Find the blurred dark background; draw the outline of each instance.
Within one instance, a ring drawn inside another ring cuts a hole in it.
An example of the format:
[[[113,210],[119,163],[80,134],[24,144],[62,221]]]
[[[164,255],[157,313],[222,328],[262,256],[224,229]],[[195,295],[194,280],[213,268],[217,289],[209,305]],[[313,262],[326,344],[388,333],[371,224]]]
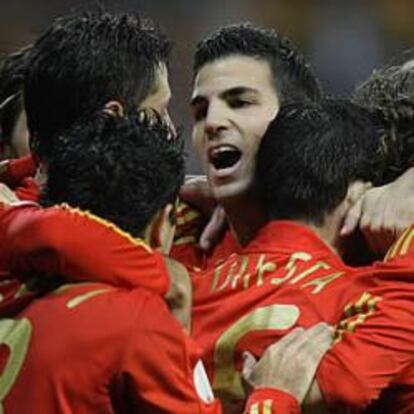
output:
[[[74,10],[93,9],[99,5],[111,11],[128,11],[141,10],[162,25],[175,44],[171,73],[171,83],[173,90],[172,114],[176,123],[183,125],[186,138],[190,145],[191,125],[188,103],[191,90],[191,66],[192,56],[196,42],[222,24],[249,20],[261,25],[272,27],[288,36],[302,50],[313,65],[327,92],[342,95],[349,93],[355,84],[365,79],[375,67],[380,66],[393,56],[412,45],[414,38],[414,1],[410,0],[201,0],[105,0],[98,1],[81,0],[0,0],[0,53],[8,53],[19,48],[32,41],[58,16]],[[188,165],[190,172],[197,172],[197,162],[190,156]]]

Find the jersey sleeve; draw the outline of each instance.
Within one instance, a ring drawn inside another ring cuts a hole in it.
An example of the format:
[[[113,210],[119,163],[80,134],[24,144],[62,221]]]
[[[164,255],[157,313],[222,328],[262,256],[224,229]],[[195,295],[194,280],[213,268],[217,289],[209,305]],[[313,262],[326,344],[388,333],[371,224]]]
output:
[[[16,194],[19,199],[22,200],[38,201],[40,194],[40,190],[38,185],[33,178],[36,174],[37,166],[33,156],[30,154],[21,158],[3,161],[0,167],[0,180],[9,186]]]
[[[266,388],[261,389],[257,389],[249,398],[246,405],[245,414],[300,414],[301,412],[300,406],[297,400],[289,394],[280,390]]]
[[[0,169],[0,180],[9,186],[13,188],[18,187],[25,178],[34,176],[37,168],[36,163],[32,155],[30,154],[23,157],[17,159],[13,159],[4,161]]]
[[[124,232],[114,225],[91,214],[65,206],[60,206],[44,209],[34,205],[22,205],[17,207],[2,209],[0,217],[0,234],[2,246],[0,253],[0,263],[3,269],[7,269],[15,276],[22,278],[29,276],[35,272],[58,274],[72,281],[94,281],[107,283],[127,288],[142,287],[164,296],[169,288],[169,276],[162,257],[158,252],[154,251],[140,239],[136,239]]]
[[[318,383],[328,407],[335,412],[358,412],[379,397],[382,390],[393,384],[413,364],[414,356],[414,314],[411,309],[414,298],[412,281],[413,273],[401,271],[399,274],[386,272],[381,275],[381,283],[376,283],[377,275],[367,275],[367,279],[374,279],[371,283],[373,287],[370,291],[365,291],[353,302],[348,304],[345,310],[344,317],[337,327],[335,344],[322,361],[317,374]]]

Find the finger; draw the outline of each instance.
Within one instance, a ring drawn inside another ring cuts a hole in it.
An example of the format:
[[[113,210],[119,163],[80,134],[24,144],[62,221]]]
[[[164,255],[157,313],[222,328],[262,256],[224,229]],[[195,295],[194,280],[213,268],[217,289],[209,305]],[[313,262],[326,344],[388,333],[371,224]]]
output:
[[[216,206],[216,202],[212,196],[211,189],[206,176],[190,176],[183,185],[180,190],[180,198],[184,201],[194,205],[202,211],[209,214],[213,211],[215,206]]]
[[[306,374],[309,376],[313,376],[321,360],[332,345],[333,341],[333,328],[326,326],[322,327],[313,327],[305,332],[300,339],[304,341],[302,343],[295,352],[294,356],[299,361],[304,361],[304,367],[306,367]]]
[[[301,336],[305,341],[312,341],[320,337],[325,337],[323,336],[332,337],[334,331],[332,327],[325,322],[320,322],[305,330]]]
[[[383,248],[385,233],[383,228],[384,224],[383,222],[384,210],[381,204],[379,199],[374,208],[374,203],[371,203],[372,209],[368,208],[363,214],[361,220],[360,227],[361,231],[364,236],[371,251],[377,255],[381,255],[383,252]]]
[[[358,227],[362,212],[364,200],[364,197],[361,197],[350,209],[347,214],[345,218],[344,222],[340,231],[340,236],[348,236]]]
[[[201,249],[206,252],[209,252],[213,246],[215,246],[222,236],[226,228],[226,216],[224,211],[221,207],[217,207],[214,212],[208,223],[201,234],[199,244]]]
[[[242,354],[243,362],[242,375],[247,382],[250,383],[250,378],[257,361],[256,360],[256,359],[250,352],[246,351]]]
[[[290,350],[295,353],[300,352],[303,348],[307,348],[312,349],[317,347],[320,343],[324,342],[332,343],[333,339],[333,335],[334,331],[333,328],[324,322],[321,322],[305,330],[302,333],[296,340],[294,346],[291,346]]]

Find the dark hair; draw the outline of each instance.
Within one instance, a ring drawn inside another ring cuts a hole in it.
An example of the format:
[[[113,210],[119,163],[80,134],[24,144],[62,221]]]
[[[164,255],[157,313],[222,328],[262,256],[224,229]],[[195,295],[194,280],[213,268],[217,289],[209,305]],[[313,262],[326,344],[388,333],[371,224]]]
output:
[[[167,63],[170,50],[170,43],[162,32],[148,19],[136,14],[114,14],[101,12],[97,13],[83,13],[57,19],[35,44],[31,55],[30,64],[25,81],[25,101],[29,130],[35,140],[35,150],[42,159],[47,158],[52,151],[53,136],[57,134],[84,116],[90,115],[103,107],[106,102],[113,99],[120,101],[128,111],[137,106],[155,87],[156,71],[161,63]]]
[[[24,78],[32,46],[30,45],[17,51],[5,56],[0,63],[0,140],[1,144],[10,144],[11,138],[17,121],[24,108],[23,99],[23,90]]]
[[[376,174],[376,160],[379,143],[377,133],[377,121],[368,111],[349,102],[336,100],[327,100],[317,106],[297,103],[283,107],[264,135],[258,155],[258,169],[257,180],[264,203],[271,219],[300,219],[319,225],[323,223],[326,214],[336,208],[345,197],[350,184],[359,179],[366,181],[372,180]]]
[[[373,72],[370,78],[357,87],[353,95],[353,100],[357,103],[366,107],[372,111],[376,111],[382,117],[383,127],[381,141],[386,159],[384,172],[378,184],[385,184],[393,180],[414,164],[414,59],[412,58],[395,66],[396,59],[392,64]]]
[[[169,203],[173,203],[177,197],[184,175],[183,143],[181,138],[174,136],[170,128],[156,115],[149,116],[147,112],[142,111],[138,112],[134,111],[130,116],[122,118],[100,113],[78,123],[65,132],[55,138],[54,152],[50,157],[48,165],[48,178],[46,186],[41,197],[41,204],[47,206],[63,203],[89,211],[114,223],[134,236],[139,236],[156,212]]]
[[[216,60],[233,55],[244,55],[268,62],[271,70],[276,92],[281,103],[299,100],[307,100],[314,101],[320,99],[321,95],[320,85],[309,64],[305,61],[304,56],[297,51],[288,39],[272,30],[256,27],[249,23],[231,25],[220,28],[207,38],[199,43],[195,53],[193,70],[195,76],[203,66]]]

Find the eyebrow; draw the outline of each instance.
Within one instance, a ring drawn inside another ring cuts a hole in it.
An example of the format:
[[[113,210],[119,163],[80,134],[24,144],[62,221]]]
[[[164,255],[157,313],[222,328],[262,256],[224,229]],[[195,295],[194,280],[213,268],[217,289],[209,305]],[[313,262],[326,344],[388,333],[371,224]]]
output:
[[[220,98],[223,99],[233,98],[234,97],[250,93],[251,94],[257,94],[258,92],[256,89],[248,87],[241,86],[237,86],[224,91],[220,94]],[[191,107],[196,106],[206,101],[208,99],[202,95],[197,95],[191,100],[190,105]]]

